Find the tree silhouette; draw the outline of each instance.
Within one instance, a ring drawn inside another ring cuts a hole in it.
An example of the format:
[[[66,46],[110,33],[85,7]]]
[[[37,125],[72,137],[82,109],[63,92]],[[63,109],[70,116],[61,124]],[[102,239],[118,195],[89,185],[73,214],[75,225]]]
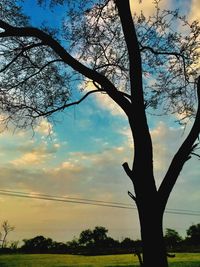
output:
[[[23,241],[24,243],[21,248],[22,251],[32,253],[47,253],[52,249],[54,244],[52,239],[50,238],[46,238],[43,236],[37,236],[31,239],[24,239]]]
[[[0,239],[1,243],[1,248],[5,248],[6,246],[7,241],[7,237],[9,233],[10,232],[14,230],[15,228],[15,227],[10,225],[7,220],[5,222],[4,220],[1,226],[2,228],[2,232],[0,233],[1,241]]]
[[[89,229],[85,230],[80,233],[79,239],[79,243],[82,245],[89,246],[93,245],[94,242],[93,237],[93,232]]]
[[[186,161],[193,155],[197,155],[198,137],[200,129],[200,80],[198,71],[199,45],[199,33],[200,29],[197,22],[189,23],[184,16],[180,16],[178,11],[161,11],[158,5],[159,1],[154,1],[156,9],[155,15],[149,18],[145,17],[143,13],[132,16],[129,0],[111,0],[61,1],[50,1],[52,5],[57,4],[67,5],[66,15],[62,29],[55,30],[47,28],[34,28],[28,25],[27,18],[20,13],[20,9],[14,5],[12,1],[2,0],[0,26],[1,30],[0,35],[1,42],[0,49],[1,64],[0,79],[1,86],[0,107],[4,115],[5,123],[14,122],[19,128],[34,124],[40,116],[51,118],[54,113],[80,103],[91,94],[98,93],[104,93],[119,106],[127,117],[132,134],[134,157],[130,168],[127,162],[123,163],[123,168],[132,181],[135,193],[128,193],[137,205],[139,215],[143,253],[143,266],[168,267],[166,249],[163,234],[163,216],[169,196]],[[187,137],[174,156],[160,185],[156,186],[154,175],[153,154],[152,142],[146,114],[147,110],[158,112],[162,114],[170,113],[179,115],[181,123],[186,118],[193,119],[193,125]],[[77,101],[70,100],[78,84],[82,84],[82,89],[86,88],[88,82],[93,83],[93,90],[88,91]],[[175,29],[182,23],[185,31],[178,33]],[[59,40],[60,36],[65,39]],[[38,4],[44,2],[40,0]]]
[[[195,246],[199,246],[200,244],[200,224],[196,224],[198,225],[191,225],[187,231],[187,239],[191,244]]]
[[[168,228],[167,227],[165,234],[165,239],[167,247],[171,249],[172,250],[174,250],[179,244],[182,240],[182,239],[176,230]]]
[[[108,238],[107,235],[108,230],[104,227],[100,226],[96,226],[93,230],[88,229],[81,232],[80,235],[79,239],[79,243],[87,246],[90,245],[100,246],[102,242],[103,242]]]

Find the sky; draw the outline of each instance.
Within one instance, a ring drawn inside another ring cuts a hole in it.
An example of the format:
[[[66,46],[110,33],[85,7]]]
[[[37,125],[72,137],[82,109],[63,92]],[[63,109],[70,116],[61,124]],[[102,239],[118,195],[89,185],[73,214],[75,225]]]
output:
[[[89,97],[78,106],[70,108],[60,115],[56,124],[49,123],[46,119],[41,119],[40,123],[35,129],[34,134],[32,130],[4,131],[0,134],[0,189],[27,193],[31,196],[35,194],[44,194],[62,197],[97,200],[130,204],[136,207],[126,192],[133,191],[131,182],[123,171],[122,164],[126,161],[131,164],[132,154],[132,146],[131,135],[126,118],[121,111],[104,95],[94,95]],[[58,241],[66,242],[79,235],[82,230],[91,229],[98,225],[106,227],[109,231],[109,235],[117,239],[121,240],[125,237],[136,239],[140,238],[137,210],[98,206],[76,203],[62,202],[38,199],[17,197],[0,194],[0,223],[7,219],[10,224],[15,226],[15,230],[9,235],[9,240],[20,240],[38,235],[43,235]],[[154,148],[154,166],[158,186],[174,154],[183,140],[190,127],[190,123],[185,130],[173,122],[177,118],[170,116],[148,117]],[[200,211],[199,179],[200,167],[198,159],[193,158],[186,163],[169,200],[167,207],[168,211],[183,210],[187,213],[191,211]],[[45,18],[52,25],[59,25],[59,20],[64,10],[58,7],[54,13],[49,12],[44,8],[39,10],[34,0],[26,0],[24,4],[24,12],[29,15],[34,26],[38,25]],[[186,230],[193,224],[199,223],[200,217],[186,214],[180,214],[176,213],[165,213],[164,220],[164,228],[176,229],[182,236],[186,236]],[[176,7],[180,8],[188,15],[190,19],[199,18],[199,1],[195,0],[169,1],[162,1],[162,7]],[[142,5],[136,1],[131,1],[132,10],[144,10],[149,16],[153,11],[152,1],[143,1]]]

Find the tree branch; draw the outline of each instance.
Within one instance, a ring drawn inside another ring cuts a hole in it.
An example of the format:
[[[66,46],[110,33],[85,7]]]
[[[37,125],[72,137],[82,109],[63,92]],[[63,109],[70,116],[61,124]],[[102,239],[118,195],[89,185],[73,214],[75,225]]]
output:
[[[132,170],[129,168],[129,166],[127,162],[123,163],[122,165],[126,173],[132,181],[133,178],[132,176],[133,176]]]
[[[131,96],[128,94],[119,90],[118,91],[118,92],[131,101]],[[100,90],[101,90],[101,86],[100,88],[99,86],[94,80],[93,82],[94,86]]]
[[[33,48],[41,46],[43,43],[41,42],[42,43],[33,44],[26,47],[23,47],[21,51],[5,66],[0,70],[0,72],[3,72],[11,66],[21,55],[23,55],[24,52],[29,50]]]
[[[70,107],[71,106],[77,105],[79,104],[91,94],[96,93],[102,92],[106,92],[105,90],[101,90],[97,89],[98,90],[93,90],[86,93],[82,98],[77,101],[69,103],[55,109],[49,110],[51,111],[45,112],[39,111],[38,114],[39,115],[33,116],[35,118],[43,116],[47,116],[46,117],[58,111],[63,110],[66,108]]]
[[[187,81],[186,76],[187,71],[186,73],[186,71],[185,58],[183,54],[176,52],[159,51],[157,51],[151,47],[147,46],[142,46],[140,43],[141,48],[140,50],[141,52],[145,50],[149,50],[150,51],[154,54],[156,55],[160,55],[175,56],[178,60],[180,56],[181,57],[183,61],[184,76],[186,81]]]
[[[62,60],[60,59],[57,59],[50,61],[45,64],[46,65],[41,66],[39,70],[36,72],[27,77],[22,81],[17,84],[11,88],[8,89],[13,89],[19,86],[20,85],[21,85],[26,82],[30,79],[38,74],[44,69],[51,64],[57,62],[62,62]]]
[[[179,57],[183,58],[183,55],[181,53],[175,52],[159,51],[154,50],[153,48],[148,46],[144,46],[140,45],[141,47],[140,51],[143,52],[141,51],[147,50],[151,51],[153,54],[158,55],[173,55],[177,57],[178,59]]]
[[[191,154],[199,158],[200,161],[200,155],[196,153],[192,152],[191,153]]]
[[[193,149],[197,146],[194,143],[198,137],[200,132],[200,76],[199,76],[197,84],[197,88],[198,106],[196,117],[193,125],[188,135],[174,157],[164,178],[162,182],[158,191],[159,197],[163,210],[164,210],[168,199],[171,192],[182,169],[185,162],[189,159],[190,159],[190,154],[192,153],[193,155]]]
[[[112,82],[110,81],[103,75],[94,70],[91,69],[80,62],[73,57],[54,39],[49,35],[42,31],[36,28],[28,27],[14,27],[5,22],[0,19],[0,27],[5,31],[0,33],[0,37],[14,37],[12,36],[21,37],[33,37],[38,38],[46,45],[52,48],[56,53],[63,61],[65,63],[72,67],[76,71],[88,78],[96,82],[101,85],[101,86],[114,101],[127,113],[127,106],[129,107],[130,103],[125,97],[120,94]]]
[[[128,195],[136,202],[137,201],[135,196],[129,191],[128,190]]]
[[[124,67],[119,65],[120,64],[114,63],[106,63],[108,64],[104,64],[100,66],[95,67],[94,69],[97,70],[107,67],[116,67],[123,71],[127,71],[128,70]]]

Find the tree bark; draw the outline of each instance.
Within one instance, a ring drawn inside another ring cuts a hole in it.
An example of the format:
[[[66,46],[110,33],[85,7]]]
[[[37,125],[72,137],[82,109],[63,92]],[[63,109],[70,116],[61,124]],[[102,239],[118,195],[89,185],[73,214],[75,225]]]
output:
[[[131,107],[127,115],[128,117],[133,139],[134,147],[134,157],[132,170],[128,167],[127,163],[123,164],[124,169],[132,181],[134,186],[135,196],[132,197],[136,202],[139,214],[142,244],[143,263],[142,267],[168,267],[166,248],[164,243],[163,232],[163,211],[160,205],[153,172],[153,156],[152,143],[146,116],[143,92],[142,71],[142,63],[138,40],[134,24],[130,10],[130,2],[127,0],[115,0],[118,10],[129,55],[130,82],[131,86],[131,94],[132,100]]]
[[[163,235],[163,215],[160,211],[159,205],[154,203],[151,199],[144,201],[147,203],[137,203],[138,208],[140,224],[142,244],[143,263],[142,267],[168,267],[167,254],[166,248]]]

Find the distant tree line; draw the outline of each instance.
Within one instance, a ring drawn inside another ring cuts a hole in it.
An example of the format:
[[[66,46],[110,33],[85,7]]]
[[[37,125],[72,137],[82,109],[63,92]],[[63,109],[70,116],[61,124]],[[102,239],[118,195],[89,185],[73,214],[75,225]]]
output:
[[[104,227],[100,226],[96,226],[93,230],[89,229],[85,230],[80,233],[79,237],[72,240],[66,243],[53,241],[51,238],[47,238],[41,235],[30,239],[24,239],[22,245],[18,247],[19,242],[13,242],[10,244],[2,241],[2,245],[0,251],[3,253],[55,253],[89,255],[121,254],[132,253],[137,254],[141,252],[141,240],[133,240],[127,237],[121,241],[113,239],[112,237],[108,236],[108,230]],[[200,224],[196,224],[189,227],[186,233],[186,237],[182,238],[177,231],[173,229],[167,228],[165,234],[165,241],[169,252],[200,252]],[[152,246],[154,245],[154,241],[152,239]]]

